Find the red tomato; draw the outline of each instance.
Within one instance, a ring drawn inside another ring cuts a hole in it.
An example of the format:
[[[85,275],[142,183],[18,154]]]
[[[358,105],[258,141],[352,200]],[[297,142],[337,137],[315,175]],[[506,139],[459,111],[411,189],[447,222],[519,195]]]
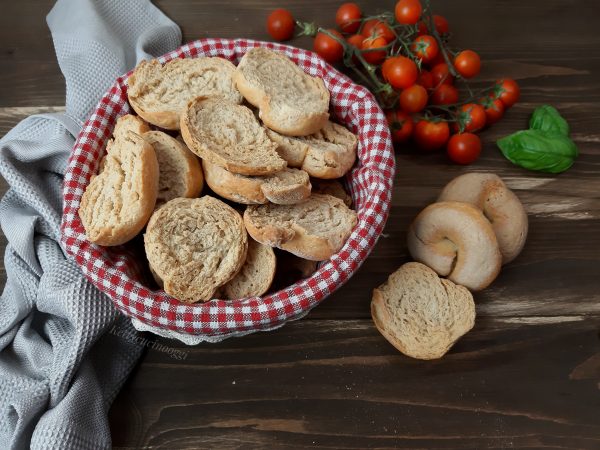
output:
[[[505,111],[505,107],[500,99],[494,99],[490,97],[485,98],[481,99],[480,103],[483,107],[485,112],[486,118],[486,125],[490,126],[491,125],[499,121],[503,116]]]
[[[372,38],[373,37],[364,39],[361,49],[363,58],[369,63],[374,65],[378,65],[382,63],[386,57],[387,53],[386,49],[378,51],[364,51],[367,50],[381,48],[387,45],[387,41],[382,37],[378,37]]]
[[[436,40],[433,36],[427,35],[423,35],[425,36],[420,36],[415,39],[412,44],[411,47],[412,52],[425,63],[432,61],[439,53],[439,48],[438,44]]]
[[[434,24],[438,33],[441,35],[449,33],[449,26],[448,22],[446,18],[440,15],[434,15],[433,18]]]
[[[474,132],[480,130],[485,126],[486,122],[486,116],[485,109],[481,105],[473,103],[469,103],[464,105],[460,108],[459,115],[464,127],[463,132]],[[455,124],[457,129],[459,129],[458,124]]]
[[[344,50],[341,44],[329,36],[321,32],[316,35],[314,42],[314,50],[326,61],[332,64],[338,62],[342,59]],[[336,30],[329,29],[328,32],[336,36],[343,41],[342,35]]]
[[[479,74],[481,67],[481,61],[479,55],[475,52],[471,50],[464,50],[457,55],[454,60],[454,65],[458,73],[465,78],[471,78]]]
[[[441,63],[436,65],[432,68],[431,73],[433,80],[433,87],[435,88],[442,84],[453,85],[454,81],[454,77],[450,74],[449,70],[448,65],[444,63]]]
[[[273,39],[280,41],[288,40],[293,36],[295,24],[294,18],[288,10],[282,9],[277,9],[270,14],[267,19],[267,30]]]
[[[421,149],[430,151],[442,148],[448,141],[450,134],[448,123],[443,121],[435,122],[423,119],[416,124],[414,130],[414,140]]]
[[[396,37],[395,33],[392,30],[386,23],[376,19],[372,19],[364,23],[361,33],[365,38],[374,37],[383,37],[388,42],[393,41]]]
[[[501,93],[497,96],[502,102],[506,108],[512,107],[518,100],[520,96],[520,89],[518,85],[514,80],[510,79],[503,79],[497,81],[497,85],[499,85],[501,89]]]
[[[358,49],[362,49],[362,44],[364,40],[364,36],[363,36],[359,34],[355,34],[347,38],[347,42],[354,47]]]
[[[360,20],[362,13],[359,7],[356,3],[343,3],[337,11],[335,20],[337,24],[343,32],[350,33],[355,33],[359,29],[360,25]]]
[[[418,76],[418,70],[416,64],[409,58],[402,56],[398,56],[394,57],[391,57],[385,60],[382,67],[382,73],[385,80],[396,89],[405,89],[415,84]]]
[[[422,11],[422,6],[419,0],[401,0],[396,3],[395,9],[395,17],[397,21],[402,24],[408,25],[412,25],[417,23],[421,15]]]
[[[409,113],[415,113],[419,112],[423,110],[427,104],[428,99],[428,95],[426,89],[420,85],[416,84],[403,90],[400,95],[399,100],[401,108],[405,111]]]
[[[417,80],[416,84],[418,84],[422,86],[428,90],[433,88],[434,87],[434,83],[432,75],[429,71],[425,70],[421,70],[421,71]]]
[[[459,97],[459,93],[457,88],[451,85],[441,84],[434,90],[431,96],[430,100],[433,105],[448,105],[453,104],[458,102]]]
[[[392,135],[392,139],[394,143],[399,143],[406,142],[412,135],[414,126],[412,118],[409,115],[402,111],[389,110],[386,112],[386,116]]]
[[[482,146],[480,138],[476,135],[471,133],[462,133],[453,135],[448,142],[447,149],[447,153],[451,160],[459,164],[469,164],[477,160],[481,154]]]

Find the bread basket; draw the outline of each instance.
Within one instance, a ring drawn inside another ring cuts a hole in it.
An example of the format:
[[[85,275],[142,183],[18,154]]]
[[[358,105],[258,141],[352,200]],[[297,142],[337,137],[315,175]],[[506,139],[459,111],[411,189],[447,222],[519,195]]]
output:
[[[190,43],[160,58],[161,63],[178,57],[219,56],[236,63],[251,47],[264,46],[284,53],[309,74],[323,79],[331,94],[332,117],[359,135],[358,162],[345,179],[359,217],[359,223],[341,250],[329,260],[322,263],[312,276],[264,297],[233,300],[212,300],[206,303],[183,304],[160,290],[154,290],[144,285],[145,258],[132,243],[115,247],[101,247],[87,241],[78,213],[81,197],[93,174],[97,173],[98,165],[117,118],[131,111],[127,101],[127,74],[120,76],[102,98],[79,134],[68,163],[63,186],[64,204],[61,231],[62,247],[73,258],[93,284],[110,298],[119,310],[145,329],[151,329],[159,334],[195,337],[192,342],[219,340],[226,337],[279,327],[288,321],[300,318],[347,281],[368,256],[383,230],[389,211],[395,166],[393,149],[385,116],[370,92],[333,68],[312,52],[278,44],[248,40],[202,39]]]

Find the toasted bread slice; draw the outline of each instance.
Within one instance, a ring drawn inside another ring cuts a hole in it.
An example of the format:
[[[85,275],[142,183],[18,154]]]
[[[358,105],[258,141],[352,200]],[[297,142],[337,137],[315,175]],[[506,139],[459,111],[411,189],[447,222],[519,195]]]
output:
[[[127,114],[122,116],[117,119],[113,133],[113,137],[117,139],[125,137],[128,132],[131,131],[141,136],[150,130],[148,123],[141,118],[137,116],[131,114]]]
[[[303,258],[316,261],[325,260],[340,250],[351,233],[357,222],[357,216],[355,212],[347,207],[341,199],[328,195],[314,194],[305,201],[294,205],[279,205],[271,204],[256,206],[252,205],[247,208],[244,214],[244,223],[250,235],[256,240],[266,245],[280,248]]]
[[[273,281],[276,267],[276,259],[272,248],[250,239],[248,241],[248,250],[245,263],[235,277],[221,287],[220,291],[225,299],[234,299],[257,296],[260,296],[267,292]]]
[[[137,134],[127,130],[126,134],[117,132],[117,138],[108,142],[106,155],[102,163],[102,171],[91,180],[82,197],[79,213],[88,238],[91,242],[106,246],[120,245],[130,240],[140,232],[149,220],[157,200],[159,170],[156,155],[153,147]]]
[[[352,203],[352,198],[346,191],[341,181],[333,179],[329,180],[315,179],[313,185],[312,192],[318,194],[328,194],[343,200],[347,207],[351,207]]]
[[[302,137],[291,137],[280,134],[272,130],[267,131],[269,138],[278,144],[277,151],[281,157],[287,161],[289,166],[301,168],[315,178],[332,179],[344,176],[351,168],[355,162],[358,139],[354,134],[341,125],[331,122],[327,122],[324,127],[313,135]]]
[[[157,207],[174,198],[182,197],[189,198],[194,198],[198,196],[202,190],[204,179],[201,165],[199,160],[186,146],[176,139],[160,131],[151,131],[144,133],[143,138],[152,145],[156,153],[159,166],[159,186],[157,202]]]
[[[280,204],[292,204],[297,203],[309,197],[311,192],[311,183],[307,173],[300,170],[287,168],[271,175],[259,176],[249,176],[233,173],[215,164],[204,160],[204,168],[207,184],[214,192],[227,199],[244,204],[263,204],[269,202]]]
[[[195,199],[177,198],[168,202],[154,212],[148,224],[144,239],[146,253],[149,263],[159,280],[163,282],[165,292],[183,302],[190,303],[210,300],[217,288],[232,279],[245,262],[248,244],[248,239],[240,214],[218,199],[208,196]]]
[[[393,346],[406,355],[414,358],[427,360],[440,358],[451,348],[458,339],[473,328],[475,319],[475,305],[471,293],[464,287],[440,278],[433,270],[423,264],[413,262],[405,264],[392,274],[385,283],[374,290],[371,305],[372,318],[378,330]]]
[[[200,57],[194,58],[174,59],[162,65],[156,60],[144,61],[140,62],[128,80],[128,93],[129,102],[138,115],[154,125],[168,129],[178,129],[180,116],[190,100],[199,96],[210,97],[221,97],[230,102],[238,104],[242,102],[242,96],[233,84],[232,77],[236,67],[230,62],[220,57]]]
[[[283,54],[264,48],[253,48],[246,53],[238,65],[233,77],[238,89],[249,103],[259,108],[259,114],[262,121],[270,128],[286,135],[297,136],[309,135],[316,132],[324,126],[329,116],[328,112],[330,95],[322,80],[307,74]]]
[[[277,145],[269,139],[264,128],[260,124],[249,108],[219,99],[209,98],[197,98],[191,102],[181,117],[181,133],[185,142],[190,149],[204,160],[220,166],[232,172],[247,175],[267,175],[283,170],[287,165],[286,161],[281,158],[276,151]]]

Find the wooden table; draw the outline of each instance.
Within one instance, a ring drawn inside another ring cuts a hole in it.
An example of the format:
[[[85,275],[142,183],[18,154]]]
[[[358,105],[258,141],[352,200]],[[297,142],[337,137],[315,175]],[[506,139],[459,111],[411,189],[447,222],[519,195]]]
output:
[[[399,151],[392,209],[384,236],[357,275],[304,319],[275,331],[190,348],[162,338],[159,343],[188,352],[183,360],[172,359],[166,352],[149,349],[109,411],[115,447],[214,448],[262,447],[409,448],[600,448],[600,127],[600,34],[598,26],[600,3],[590,0],[434,1],[435,10],[449,18],[456,47],[477,49],[485,61],[481,81],[490,82],[501,75],[516,78],[522,87],[522,99],[499,124],[482,134],[486,146],[481,160],[468,168],[448,164],[443,154],[421,155],[407,148]],[[418,211],[435,199],[441,187],[456,175],[472,170],[497,172],[523,200],[530,217],[530,235],[522,256],[506,267],[491,288],[477,295],[477,326],[441,360],[426,362],[410,359],[400,354],[377,333],[369,316],[370,291],[408,258],[405,242],[406,228]],[[4,4],[0,20],[0,135],[24,117],[35,112],[61,110],[64,103],[64,82],[57,65],[44,18],[53,0],[26,0]],[[554,104],[569,121],[581,155],[570,171],[558,176],[547,176],[519,169],[502,158],[493,141],[525,126],[533,107],[546,103]],[[280,1],[160,0],[155,3],[183,28],[185,41],[203,37],[240,37],[266,39],[264,24],[268,11],[281,5]],[[301,1],[285,2],[296,17],[331,25],[339,0]],[[371,14],[393,6],[394,1],[361,1]],[[308,49],[311,43],[306,37],[291,43]]]

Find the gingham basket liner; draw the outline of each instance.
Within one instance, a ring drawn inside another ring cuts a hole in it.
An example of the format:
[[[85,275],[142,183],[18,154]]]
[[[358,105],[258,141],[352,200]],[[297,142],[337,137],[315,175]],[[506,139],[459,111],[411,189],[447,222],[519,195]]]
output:
[[[204,56],[220,56],[237,63],[249,48],[263,46],[285,53],[307,73],[322,78],[331,94],[331,103],[335,118],[359,135],[358,162],[346,179],[360,221],[343,248],[311,276],[271,295],[230,301],[218,300],[196,304],[183,304],[161,291],[152,291],[140,283],[144,257],[131,253],[127,245],[115,247],[102,247],[88,242],[78,213],[81,197],[93,174],[97,172],[98,163],[118,117],[130,112],[126,92],[129,73],[121,76],[102,98],[95,111],[84,125],[71,154],[64,180],[64,206],[61,229],[63,247],[75,260],[92,283],[109,296],[121,312],[151,327],[192,335],[209,337],[224,337],[277,327],[288,321],[301,317],[346,282],[368,256],[382,231],[388,216],[395,165],[392,145],[386,119],[371,93],[328,65],[314,53],[285,45],[249,40],[202,39],[187,44],[161,57],[161,63],[176,58]]]

